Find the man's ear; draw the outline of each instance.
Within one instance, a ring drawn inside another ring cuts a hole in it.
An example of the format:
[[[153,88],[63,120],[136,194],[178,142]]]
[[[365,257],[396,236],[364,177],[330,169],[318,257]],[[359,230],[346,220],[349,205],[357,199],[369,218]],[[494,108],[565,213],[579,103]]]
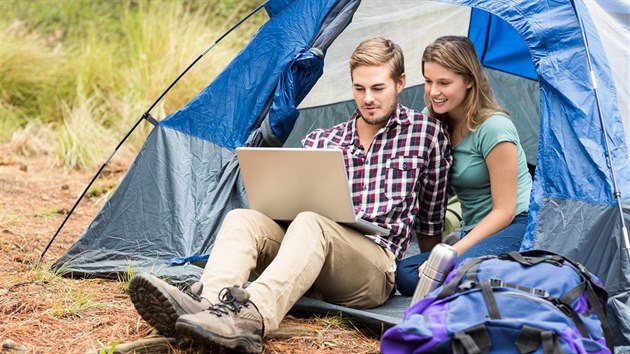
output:
[[[404,73],[402,73],[398,80],[396,84],[397,93],[400,94],[404,88],[406,84],[406,74]]]

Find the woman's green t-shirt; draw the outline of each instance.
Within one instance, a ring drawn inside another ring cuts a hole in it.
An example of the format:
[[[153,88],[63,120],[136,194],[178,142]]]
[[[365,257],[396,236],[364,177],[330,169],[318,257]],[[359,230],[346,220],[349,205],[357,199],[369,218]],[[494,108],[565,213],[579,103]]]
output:
[[[532,182],[527,165],[526,157],[522,148],[516,128],[510,119],[505,114],[497,113],[487,119],[457,144],[453,148],[453,164],[450,171],[449,182],[453,188],[462,206],[463,230],[468,231],[480,222],[492,209],[492,203],[489,174],[485,159],[496,145],[503,142],[510,142],[515,144],[517,148],[518,174],[515,216],[528,210]]]

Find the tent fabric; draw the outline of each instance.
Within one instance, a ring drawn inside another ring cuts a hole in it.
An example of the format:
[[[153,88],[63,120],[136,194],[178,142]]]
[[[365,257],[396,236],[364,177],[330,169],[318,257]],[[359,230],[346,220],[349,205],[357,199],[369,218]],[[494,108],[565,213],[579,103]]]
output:
[[[120,184],[79,240],[55,263],[55,267],[63,268],[71,275],[84,275],[114,277],[130,268],[135,271],[150,270],[175,282],[187,282],[201,273],[197,266],[168,267],[171,261],[208,254],[224,216],[231,209],[248,206],[233,148],[242,144],[260,123],[273,96],[275,82],[299,54],[306,52],[319,33],[321,25],[336,5],[336,1],[305,2],[301,1],[268,3],[274,14],[252,40],[208,87],[181,109],[161,121],[151,134]]]
[[[340,1],[328,17],[329,21],[323,26],[324,30],[318,35],[309,51],[298,54],[289,67],[282,75],[275,91],[273,103],[267,118],[263,123],[263,137],[267,145],[278,146],[285,142],[291,132],[299,114],[297,107],[312,88],[323,73],[323,61],[324,53],[330,45],[351,21],[352,16],[360,1]]]
[[[617,1],[572,0],[563,2],[544,0],[446,0],[440,1],[398,0],[385,2],[376,0],[270,0],[265,6],[270,19],[217,78],[187,105],[158,123],[119,186],[76,244],[55,264],[76,275],[112,276],[131,267],[134,271],[149,270],[176,283],[197,278],[201,269],[190,263],[208,254],[225,212],[237,207],[248,207],[233,149],[243,145],[273,145],[298,146],[302,136],[313,128],[330,126],[346,119],[354,109],[347,60],[359,41],[372,36],[385,36],[400,44],[405,52],[408,86],[401,97],[402,103],[420,110],[424,105],[420,58],[423,48],[440,35],[468,35],[475,43],[499,100],[510,111],[526,151],[528,162],[536,167],[529,210],[528,232],[522,248],[547,248],[578,261],[605,282],[610,298],[607,310],[615,331],[615,343],[620,351],[630,350],[630,264],[622,238],[622,221],[630,225],[630,161],[627,142],[630,138],[630,52],[628,24],[630,9]],[[397,300],[378,310],[387,312],[405,302]],[[181,266],[169,265],[175,259]]]
[[[184,107],[161,121],[161,125],[216,143],[217,145],[233,149],[238,146],[243,146],[253,128],[259,125],[279,78],[287,67],[298,54],[307,52],[319,31],[322,23],[337,1],[328,0],[314,2],[294,1],[289,5],[287,0],[279,3],[284,6],[274,6],[273,2],[267,5],[267,9],[272,8],[274,16],[264,25],[247,46],[217,77],[208,87]],[[284,7],[284,11],[275,13]]]
[[[624,125],[624,132],[626,144],[630,141],[630,84],[628,80],[630,76],[630,8],[625,0],[595,1],[591,0],[585,2],[588,11],[595,23],[600,37],[603,50],[613,73],[614,90],[616,91],[617,101]],[[619,22],[617,18],[625,20]],[[630,145],[627,146],[630,152]]]
[[[181,282],[194,282],[201,274],[201,268],[187,264],[181,267],[169,267],[172,258],[208,252],[214,239],[207,236],[216,234],[220,225],[214,220],[222,219],[230,209],[248,206],[242,185],[238,177],[238,166],[231,151],[201,139],[159,125],[151,133],[137,157],[118,186],[79,240],[56,263],[56,267],[65,269],[73,276],[91,276],[114,278],[131,269],[135,272],[147,271]]]
[[[285,141],[292,129],[299,115],[297,108],[297,104],[302,100],[308,91],[321,75],[323,72],[323,52],[312,49],[305,53],[298,54],[297,58],[293,61],[289,69],[282,74],[279,83],[275,92],[273,103],[268,116],[269,126],[269,136],[266,140],[273,139],[279,141]]]
[[[469,27],[471,9],[463,6],[459,6],[432,1],[406,0],[387,1],[363,0],[354,15],[351,25],[332,43],[326,54],[324,74],[299,106],[301,110],[329,105],[342,101],[352,101],[351,82],[348,59],[360,41],[371,36],[381,36],[393,39],[401,46],[405,54],[405,66],[407,74],[407,87],[414,87],[424,83],[420,66],[420,58],[423,48],[444,33],[466,35]]]
[[[484,11],[472,9],[468,36],[475,46],[481,62],[487,68],[491,68],[534,80],[537,80],[537,74],[531,59],[528,49],[520,38],[519,33],[507,23],[496,16]]]
[[[596,1],[597,4],[612,17],[612,22],[624,27],[626,31],[630,31],[630,9],[626,0],[607,0],[603,1]]]

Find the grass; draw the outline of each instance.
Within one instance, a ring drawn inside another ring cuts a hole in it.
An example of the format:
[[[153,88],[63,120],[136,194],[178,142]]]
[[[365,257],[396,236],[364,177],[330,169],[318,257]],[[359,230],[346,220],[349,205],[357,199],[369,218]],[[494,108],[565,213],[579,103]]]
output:
[[[55,269],[50,266],[38,267],[34,267],[32,274],[31,281],[35,283],[46,283],[60,280],[67,272],[66,268],[62,266]]]
[[[49,208],[49,209],[38,211],[36,211],[32,214],[36,217],[52,218],[53,217],[57,214],[59,214],[63,212],[59,209],[55,208]]]
[[[125,272],[117,275],[118,281],[120,285],[121,290],[126,293],[130,292],[129,291],[129,288],[130,282],[135,273],[130,263],[129,263]]]
[[[8,226],[22,223],[24,220],[24,218],[11,209],[1,210],[0,208],[0,225],[3,225]]]
[[[117,186],[117,183],[113,182],[109,182],[109,183],[102,184],[98,184],[94,185],[90,188],[86,194],[87,197],[92,197],[92,198],[106,195],[111,191]]]
[[[237,20],[253,9],[259,3],[222,0],[205,2],[190,0],[127,0],[105,1],[79,0],[6,0],[0,2],[0,29],[4,42],[0,49],[0,143],[10,142],[19,145],[21,154],[51,154],[66,168],[90,168],[102,163],[125,133],[187,66]],[[150,112],[155,118],[161,119],[180,108],[201,91],[237,53],[266,19],[264,12],[260,12],[238,28],[194,66]],[[128,143],[137,150],[152,127],[148,124],[141,124]]]
[[[47,312],[51,316],[57,318],[67,318],[79,316],[84,312],[92,309],[116,306],[115,304],[95,300],[95,295],[94,290],[90,288],[89,279],[77,284],[80,287],[63,287],[63,283],[68,280],[63,278],[68,272],[66,268],[62,265],[53,269],[51,265],[41,267],[34,267],[31,272],[27,280],[19,283],[20,285],[29,284],[44,284],[58,289],[63,293],[59,297],[59,293],[52,299]],[[130,267],[119,281],[123,289],[125,282],[128,285],[129,280],[133,273]],[[123,278],[129,275],[129,279]]]
[[[116,340],[109,344],[105,344],[100,341],[96,340],[99,347],[99,354],[112,354],[116,352],[116,348],[119,343],[120,342]]]
[[[59,318],[78,316],[81,312],[91,308],[104,307],[109,305],[102,303],[94,302],[89,293],[82,290],[69,289],[66,293],[64,297],[59,299],[55,304],[53,304],[49,311],[51,316]]]
[[[317,321],[321,326],[324,330],[331,329],[344,329],[342,330],[353,328],[351,322],[344,318],[342,314],[340,313],[333,316],[317,316],[315,317]]]

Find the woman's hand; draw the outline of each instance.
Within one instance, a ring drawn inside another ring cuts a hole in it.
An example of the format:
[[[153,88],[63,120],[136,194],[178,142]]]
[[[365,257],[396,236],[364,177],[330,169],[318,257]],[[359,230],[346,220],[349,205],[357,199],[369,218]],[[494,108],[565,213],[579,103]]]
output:
[[[426,265],[426,261],[424,262],[419,266],[418,271],[418,277],[420,278],[423,273],[424,269]]]

